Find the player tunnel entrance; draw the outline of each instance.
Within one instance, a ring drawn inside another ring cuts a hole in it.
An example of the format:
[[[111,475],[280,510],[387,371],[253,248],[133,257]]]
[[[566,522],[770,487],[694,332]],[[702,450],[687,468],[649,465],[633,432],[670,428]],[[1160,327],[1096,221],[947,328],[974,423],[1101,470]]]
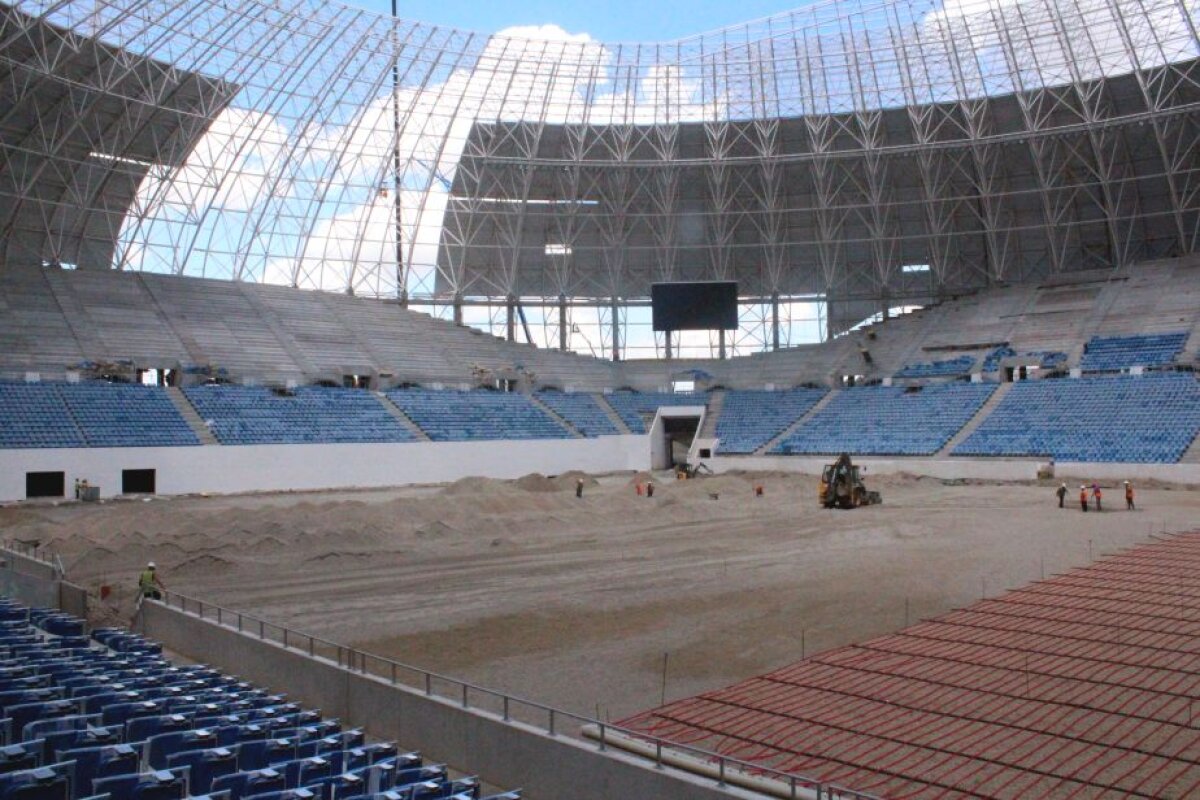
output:
[[[689,464],[696,437],[702,426],[705,412],[704,406],[661,407],[650,428],[651,462],[652,469],[668,469],[676,466]]]

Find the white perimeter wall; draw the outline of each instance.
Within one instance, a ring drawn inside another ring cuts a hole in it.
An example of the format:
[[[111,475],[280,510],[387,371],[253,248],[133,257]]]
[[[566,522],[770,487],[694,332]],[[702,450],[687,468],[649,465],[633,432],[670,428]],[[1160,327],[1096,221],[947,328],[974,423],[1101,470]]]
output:
[[[179,447],[175,448],[101,448],[0,450],[0,501],[24,500],[26,471],[65,471],[67,494],[71,497],[75,479],[85,479],[101,488],[102,497],[120,494],[123,469],[155,469],[158,494],[224,493],[376,487],[453,481],[468,476],[515,478],[533,472],[556,474],[576,469],[591,472],[649,469],[650,449],[647,435],[622,435],[588,439],[464,442],[420,442],[396,444],[313,444]]]
[[[907,473],[945,479],[1017,480],[1036,480],[1039,466],[1047,464],[1040,460],[888,458],[884,457],[854,456],[854,463],[867,467],[867,475],[878,474]],[[1055,466],[1055,476],[1093,480],[1157,480],[1188,484],[1200,484],[1200,464],[1147,464],[1058,462]],[[802,474],[820,475],[825,464],[834,462],[834,456],[717,456],[704,461],[715,473],[734,470],[795,472]]]

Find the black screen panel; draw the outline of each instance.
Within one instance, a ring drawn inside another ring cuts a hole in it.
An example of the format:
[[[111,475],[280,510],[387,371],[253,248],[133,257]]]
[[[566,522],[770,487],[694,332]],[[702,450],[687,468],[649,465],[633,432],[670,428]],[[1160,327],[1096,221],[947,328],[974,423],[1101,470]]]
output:
[[[707,330],[730,330],[738,328],[737,283],[732,281],[706,281],[698,282],[654,283],[651,287],[653,326],[654,331]]]

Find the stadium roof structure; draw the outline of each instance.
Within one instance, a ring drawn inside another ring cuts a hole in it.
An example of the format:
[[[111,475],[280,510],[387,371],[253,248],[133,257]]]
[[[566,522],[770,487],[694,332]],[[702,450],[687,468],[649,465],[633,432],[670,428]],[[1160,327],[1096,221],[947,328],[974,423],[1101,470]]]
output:
[[[653,280],[736,279],[743,297],[764,301],[817,294],[828,302],[830,334],[892,304],[925,302],[973,288],[1195,252],[1200,241],[1200,10],[1181,0],[823,0],[768,18],[673,42],[608,45],[548,28],[483,34],[392,18],[322,0],[187,0],[41,0],[0,4],[0,95],[8,109],[0,123],[2,259],[170,273],[297,286],[430,303],[482,302],[508,306],[527,300],[616,306],[646,295]]]

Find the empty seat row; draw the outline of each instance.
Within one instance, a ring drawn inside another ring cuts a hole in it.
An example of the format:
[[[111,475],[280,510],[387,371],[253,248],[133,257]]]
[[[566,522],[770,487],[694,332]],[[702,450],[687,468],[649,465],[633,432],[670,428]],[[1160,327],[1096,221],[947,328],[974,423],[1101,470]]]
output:
[[[567,393],[552,391],[540,391],[535,394],[538,400],[543,403],[565,419],[586,437],[594,437],[619,434],[620,432],[593,394],[585,393]]]
[[[1102,371],[1115,371],[1135,366],[1158,366],[1172,363],[1184,347],[1188,336],[1186,332],[1160,334],[1104,337],[1094,336],[1086,344],[1080,368],[1085,372]]]
[[[920,378],[960,376],[969,372],[976,360],[974,356],[964,355],[953,359],[941,360],[925,363],[907,364],[894,374],[896,378]]]
[[[0,747],[0,800],[74,800],[104,796],[110,800],[181,800],[204,797],[239,800],[477,800],[482,792],[476,778],[452,778],[443,765],[426,763],[419,754],[402,752],[391,742],[368,742],[361,729],[344,730],[337,720],[328,720],[287,700],[202,665],[176,666],[162,657],[159,645],[121,629],[103,628],[85,637],[83,621],[53,610],[29,608],[0,597],[0,715],[5,746]],[[509,792],[489,800],[515,800],[519,795]]]
[[[647,433],[646,422],[652,420],[660,407],[683,406],[707,406],[708,394],[703,392],[642,392],[620,391],[606,396],[607,401],[630,430],[637,435]]]
[[[410,388],[387,391],[386,396],[434,441],[557,439],[574,437],[564,426],[523,394],[485,390],[431,390]]]
[[[1070,461],[1164,463],[1177,462],[1195,439],[1200,428],[1200,387],[1191,373],[1171,372],[1129,376],[1094,376],[1075,379],[1042,380],[1017,383],[973,433],[954,449],[953,456],[1038,456]]]
[[[795,388],[781,391],[751,390],[731,390],[726,392],[716,428],[716,435],[719,440],[719,452],[726,454],[752,453],[778,435],[804,415],[828,393],[825,389]]]
[[[773,448],[771,452],[781,454],[816,454],[931,455],[943,447],[979,410],[996,389],[996,384],[956,382],[922,387],[857,387],[844,390]]]
[[[194,446],[201,444],[162,387],[102,382],[70,383],[0,383],[0,447],[18,448]]]
[[[262,444],[407,442],[416,440],[414,434],[390,413],[378,397],[365,390],[318,387],[301,387],[281,394],[266,388],[214,384],[192,387],[184,390],[189,401],[222,445]]]

